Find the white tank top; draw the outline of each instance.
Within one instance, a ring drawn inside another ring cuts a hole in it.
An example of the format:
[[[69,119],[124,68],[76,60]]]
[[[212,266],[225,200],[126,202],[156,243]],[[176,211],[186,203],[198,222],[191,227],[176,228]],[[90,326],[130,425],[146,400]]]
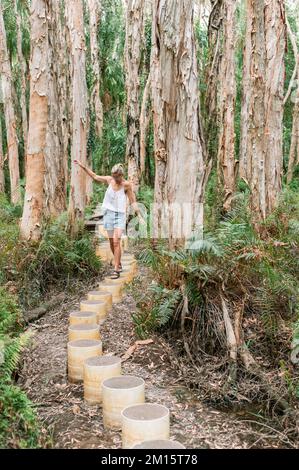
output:
[[[116,212],[126,213],[126,195],[124,187],[117,191],[114,191],[111,184],[110,183],[106,191],[102,206],[103,209],[107,209]]]

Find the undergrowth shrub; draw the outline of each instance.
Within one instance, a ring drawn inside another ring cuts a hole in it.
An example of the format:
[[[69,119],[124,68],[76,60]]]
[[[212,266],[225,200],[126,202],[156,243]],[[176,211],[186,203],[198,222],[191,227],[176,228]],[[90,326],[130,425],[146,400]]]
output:
[[[95,252],[91,236],[84,228],[82,223],[75,236],[71,237],[67,229],[67,214],[63,214],[58,218],[44,226],[41,240],[37,243],[31,243],[20,239],[18,220],[19,213],[14,211],[4,198],[0,202],[0,285],[5,285],[13,293],[18,292],[21,305],[25,307],[37,304],[50,287],[60,284],[64,286],[70,285],[72,278],[85,279],[96,275],[101,267],[101,263]]]
[[[38,422],[36,413],[32,404],[25,394],[14,382],[15,377],[21,358],[22,352],[28,343],[31,336],[30,332],[22,332],[22,315],[16,297],[0,288],[0,448],[27,448],[42,447],[42,442],[41,429]]]
[[[241,331],[247,348],[254,357],[258,357],[258,361],[270,371],[276,369],[276,379],[290,375],[296,381],[296,374],[290,361],[292,330],[294,322],[298,321],[299,281],[299,248],[298,243],[299,195],[287,189],[283,191],[280,203],[275,212],[264,222],[261,236],[254,230],[249,217],[247,195],[243,193],[237,194],[233,208],[225,218],[207,221],[203,239],[190,241],[189,249],[182,248],[175,251],[169,250],[165,242],[151,243],[139,254],[139,260],[150,268],[157,286],[150,286],[146,293],[142,288],[137,298],[138,310],[134,317],[137,334],[143,338],[158,330],[175,337],[182,344],[182,317],[184,314],[183,329],[186,335],[182,349],[188,343],[188,353],[196,361],[202,361],[203,354],[218,357],[221,362],[227,353],[227,341],[223,315],[222,296],[226,297],[233,324],[237,309],[242,309],[242,326]],[[284,363],[284,371],[280,370]]]

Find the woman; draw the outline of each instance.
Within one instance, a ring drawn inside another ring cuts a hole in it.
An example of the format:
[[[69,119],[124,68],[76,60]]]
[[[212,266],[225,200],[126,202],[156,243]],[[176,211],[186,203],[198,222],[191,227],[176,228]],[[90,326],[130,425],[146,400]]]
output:
[[[114,271],[110,279],[118,279],[122,270],[121,259],[121,237],[126,225],[126,198],[128,197],[130,203],[142,221],[141,215],[139,210],[134,192],[131,183],[124,179],[124,170],[122,165],[118,164],[113,167],[111,176],[99,176],[97,175],[79,161],[75,161],[74,163],[80,166],[95,182],[104,183],[108,185],[102,206],[104,210],[104,227],[108,234],[111,249],[114,255]]]

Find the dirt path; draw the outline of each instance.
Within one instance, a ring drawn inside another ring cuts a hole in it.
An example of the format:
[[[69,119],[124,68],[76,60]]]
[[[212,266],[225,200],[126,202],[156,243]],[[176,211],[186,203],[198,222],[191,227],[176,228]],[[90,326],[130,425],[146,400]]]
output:
[[[81,293],[69,298],[69,300],[54,311],[50,312],[30,327],[35,333],[30,349],[25,353],[24,364],[19,381],[37,407],[40,418],[52,435],[52,446],[56,448],[121,448],[121,437],[119,432],[108,432],[103,429],[101,408],[87,406],[83,400],[83,387],[79,385],[69,385],[67,379],[67,358],[66,349],[69,311],[78,309],[78,302],[82,297]],[[176,371],[171,365],[161,338],[153,337],[154,343],[139,348],[123,365],[123,373],[140,376],[145,379],[147,401],[161,403],[170,408],[171,414],[171,437],[180,441],[188,448],[249,448],[259,438],[247,423],[225,413],[208,408],[197,400],[194,394],[187,389],[179,380]],[[135,308],[133,298],[127,292],[121,303],[114,306],[101,330],[103,339],[104,353],[112,353],[122,356],[136,340],[131,315]],[[94,286],[86,286],[84,291],[91,290]]]

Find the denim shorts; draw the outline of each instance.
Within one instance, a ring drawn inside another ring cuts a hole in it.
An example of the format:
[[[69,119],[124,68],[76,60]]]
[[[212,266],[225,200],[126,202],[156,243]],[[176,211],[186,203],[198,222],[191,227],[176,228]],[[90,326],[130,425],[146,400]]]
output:
[[[114,229],[120,229],[125,230],[126,224],[126,214],[121,212],[117,212],[106,209],[104,213],[104,226],[105,230],[110,231],[114,231]]]

